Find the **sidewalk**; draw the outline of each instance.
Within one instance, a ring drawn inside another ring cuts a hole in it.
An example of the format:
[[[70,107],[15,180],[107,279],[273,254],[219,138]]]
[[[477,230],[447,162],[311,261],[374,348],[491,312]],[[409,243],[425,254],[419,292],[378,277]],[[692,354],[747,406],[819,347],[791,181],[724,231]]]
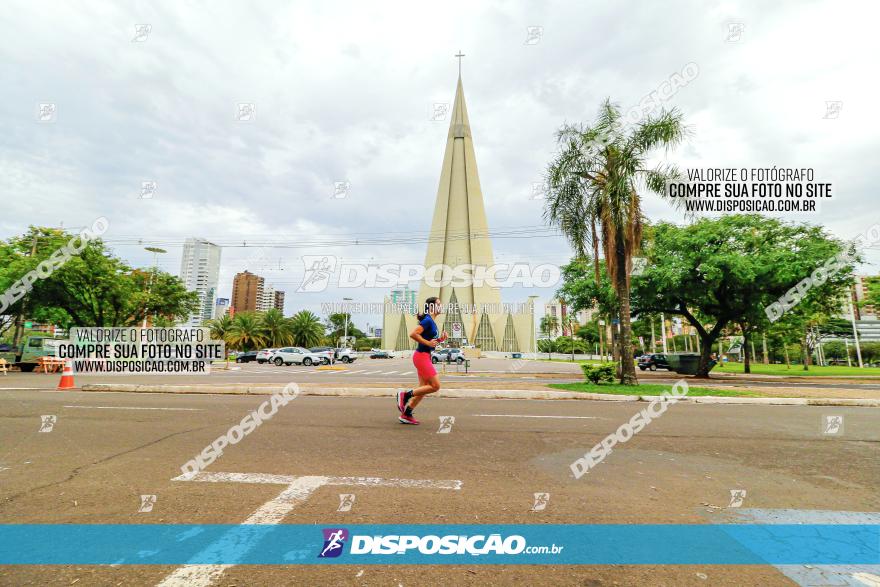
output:
[[[558,400],[580,400],[630,402],[650,402],[660,396],[612,395],[546,390],[506,389],[443,388],[440,393],[443,397],[454,398],[511,399]],[[81,390],[88,392],[122,392],[145,393],[262,395],[270,395],[283,389],[285,385],[279,384],[182,385],[146,385],[111,383],[107,384],[86,384]],[[725,397],[703,396],[699,397],[686,397],[679,400],[692,403],[730,404],[844,406],[880,407],[880,399],[862,398],[843,398]],[[350,386],[335,387],[304,384],[300,386],[301,395],[353,397],[385,397],[392,398],[399,388]]]

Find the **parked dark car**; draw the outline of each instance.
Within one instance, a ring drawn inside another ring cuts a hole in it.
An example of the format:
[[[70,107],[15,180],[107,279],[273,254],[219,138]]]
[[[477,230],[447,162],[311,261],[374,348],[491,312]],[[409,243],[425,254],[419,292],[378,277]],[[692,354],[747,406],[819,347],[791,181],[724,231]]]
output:
[[[370,355],[370,359],[389,359],[394,358],[392,354],[386,351],[373,351]]]
[[[638,367],[643,371],[648,370],[655,371],[659,368],[669,370],[670,368],[666,355],[662,354],[653,354],[649,355],[644,355],[638,358]]]
[[[235,357],[235,363],[246,363],[256,361],[257,351],[249,351],[241,354]]]

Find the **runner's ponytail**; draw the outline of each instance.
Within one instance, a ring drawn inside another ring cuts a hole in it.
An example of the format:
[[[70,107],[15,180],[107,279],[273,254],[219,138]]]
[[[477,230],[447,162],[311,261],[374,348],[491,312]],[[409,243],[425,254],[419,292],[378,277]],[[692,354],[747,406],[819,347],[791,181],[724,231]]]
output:
[[[435,304],[439,302],[439,297],[433,296],[426,299],[424,307],[424,312],[416,314],[417,320],[421,321],[426,315],[430,313],[429,311]]]

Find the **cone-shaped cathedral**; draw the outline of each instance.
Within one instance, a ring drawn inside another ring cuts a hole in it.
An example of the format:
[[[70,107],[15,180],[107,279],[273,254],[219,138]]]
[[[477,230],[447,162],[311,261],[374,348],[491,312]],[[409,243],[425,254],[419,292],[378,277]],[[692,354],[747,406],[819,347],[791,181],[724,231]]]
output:
[[[425,258],[426,278],[421,282],[417,299],[419,306],[429,296],[438,296],[448,311],[437,319],[442,328],[453,334],[453,322],[458,322],[463,336],[452,343],[472,343],[487,351],[531,350],[527,348],[511,348],[533,339],[532,315],[530,311],[512,315],[502,310],[500,290],[476,279],[464,284],[449,279],[450,269],[465,266],[489,267],[495,264],[475,155],[472,133],[465,100],[462,81],[459,75],[432,220],[430,237]],[[398,331],[404,326],[397,314],[386,311],[383,327],[383,347],[404,350],[412,347],[400,345],[409,334]],[[408,329],[414,327],[416,321],[410,316],[405,323]],[[448,307],[451,300],[461,307]],[[443,275],[441,267],[449,268]]]

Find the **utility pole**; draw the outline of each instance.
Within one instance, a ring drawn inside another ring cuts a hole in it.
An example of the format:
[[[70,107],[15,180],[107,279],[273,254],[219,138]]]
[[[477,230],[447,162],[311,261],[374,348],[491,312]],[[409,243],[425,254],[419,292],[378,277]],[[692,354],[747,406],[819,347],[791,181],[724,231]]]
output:
[[[148,297],[151,292],[152,282],[158,270],[158,254],[167,252],[166,250],[158,247],[144,247],[148,252],[152,252],[154,259],[153,270],[150,275],[148,283],[147,291]],[[142,328],[147,328],[148,307],[145,307],[144,312],[144,318],[142,324]]]
[[[854,340],[859,368],[864,368],[860,347],[858,332],[855,319],[854,307],[852,299],[852,289],[850,288],[848,295],[849,306],[851,322],[853,330]]]
[[[348,326],[349,316],[348,312],[345,312],[345,307],[343,307],[345,317],[344,336],[344,340],[343,344],[347,344],[347,332]],[[352,298],[344,297],[342,301],[352,301]]]
[[[665,314],[661,312],[661,325],[662,345],[664,354],[668,354],[668,350],[666,336],[666,327]]]

